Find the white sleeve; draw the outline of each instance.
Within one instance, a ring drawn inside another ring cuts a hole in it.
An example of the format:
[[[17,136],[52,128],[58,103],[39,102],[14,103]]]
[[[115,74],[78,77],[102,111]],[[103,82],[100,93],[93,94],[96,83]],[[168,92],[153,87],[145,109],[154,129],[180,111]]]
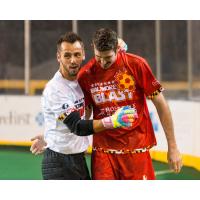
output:
[[[70,94],[63,94],[63,93],[59,91],[54,91],[56,92],[47,92],[43,94],[43,107],[48,107],[54,115],[57,120],[63,113],[64,113],[68,115],[72,112],[76,110],[74,104],[72,100],[72,98],[70,98]]]

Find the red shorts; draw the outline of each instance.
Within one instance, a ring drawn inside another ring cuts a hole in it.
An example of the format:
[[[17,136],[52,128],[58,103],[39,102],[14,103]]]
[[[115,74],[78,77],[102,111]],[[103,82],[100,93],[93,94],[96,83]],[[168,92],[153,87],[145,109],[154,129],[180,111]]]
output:
[[[92,154],[92,179],[97,180],[151,180],[155,180],[155,176],[151,158],[149,152],[150,151],[147,151],[142,153],[138,153],[130,154],[132,153],[122,154],[116,154],[106,153],[98,151],[93,151]]]

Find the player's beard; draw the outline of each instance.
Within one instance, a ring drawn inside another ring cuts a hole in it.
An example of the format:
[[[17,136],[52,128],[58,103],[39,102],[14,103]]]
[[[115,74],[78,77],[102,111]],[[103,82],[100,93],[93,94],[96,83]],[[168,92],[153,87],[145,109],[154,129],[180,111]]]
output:
[[[113,63],[109,62],[103,65],[101,63],[101,67],[104,69],[108,69],[112,64]]]
[[[73,78],[76,77],[80,69],[80,66],[76,64],[73,64],[68,67],[66,65],[65,66],[61,60],[61,62],[63,67],[62,67],[64,71],[68,76]]]
[[[80,68],[79,66],[74,66],[74,68],[70,68],[66,71],[68,71],[68,75],[72,77],[77,76],[78,73]]]

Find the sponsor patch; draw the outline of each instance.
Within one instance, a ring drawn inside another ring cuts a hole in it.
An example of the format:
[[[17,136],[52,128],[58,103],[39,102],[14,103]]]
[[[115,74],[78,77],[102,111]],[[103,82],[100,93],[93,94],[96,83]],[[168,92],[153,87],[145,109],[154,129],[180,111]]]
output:
[[[66,103],[62,105],[62,109],[66,109],[70,106]]]

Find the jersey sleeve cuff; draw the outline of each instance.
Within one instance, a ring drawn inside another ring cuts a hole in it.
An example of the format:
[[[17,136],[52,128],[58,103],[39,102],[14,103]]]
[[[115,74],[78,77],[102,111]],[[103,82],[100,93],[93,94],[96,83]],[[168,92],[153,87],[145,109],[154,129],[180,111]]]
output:
[[[146,97],[151,100],[165,89],[161,87],[160,88],[156,90],[151,94]]]

